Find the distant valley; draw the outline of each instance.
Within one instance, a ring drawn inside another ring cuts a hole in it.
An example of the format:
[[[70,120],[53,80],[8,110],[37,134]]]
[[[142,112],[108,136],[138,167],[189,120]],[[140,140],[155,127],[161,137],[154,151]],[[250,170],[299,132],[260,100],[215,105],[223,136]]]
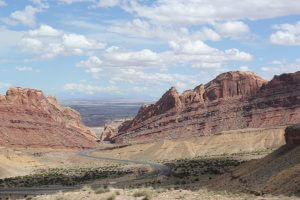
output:
[[[81,114],[82,120],[85,125],[89,127],[101,127],[110,122],[114,120],[121,119],[130,119],[134,117],[137,113],[139,109],[144,103],[142,102],[113,102],[101,103],[101,99],[97,104],[93,101],[87,101],[89,100],[82,102],[68,102],[72,104],[65,104],[68,106],[77,111]]]

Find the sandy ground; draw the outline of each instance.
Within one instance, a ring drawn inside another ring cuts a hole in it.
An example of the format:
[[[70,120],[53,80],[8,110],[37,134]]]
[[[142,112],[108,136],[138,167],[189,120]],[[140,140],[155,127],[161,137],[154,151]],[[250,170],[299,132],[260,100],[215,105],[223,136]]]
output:
[[[114,164],[108,161],[98,161],[81,157],[77,155],[79,150],[57,149],[40,149],[35,148],[31,149],[9,148],[2,147],[0,150],[0,161],[1,159],[0,168],[0,178],[3,178],[26,175],[32,173],[36,170],[40,169],[57,168],[67,168],[90,167],[100,167]]]
[[[142,144],[138,144],[118,149],[106,151],[99,151],[94,153],[95,156],[112,157],[121,159],[144,160],[172,160],[182,158],[191,158],[199,156],[205,156],[220,155],[233,154],[235,153],[269,151],[277,148],[285,144],[284,133],[284,128],[274,128],[270,129],[248,129],[232,131],[228,131],[221,135],[197,137],[184,139],[168,140],[152,143]]]
[[[147,188],[141,189],[116,189],[112,188],[107,192],[100,194],[96,194],[94,189],[86,188],[80,191],[74,192],[62,193],[58,193],[54,195],[39,196],[32,199],[39,200],[81,200],[85,199],[90,200],[145,200],[149,199],[154,200],[173,200],[177,199],[194,200],[288,200],[299,199],[296,197],[274,196],[267,195],[263,197],[258,197],[254,195],[244,194],[243,193],[235,194],[224,191],[222,192],[210,191],[206,189],[201,189],[196,191],[184,190],[176,190],[172,189],[168,190],[160,189]]]

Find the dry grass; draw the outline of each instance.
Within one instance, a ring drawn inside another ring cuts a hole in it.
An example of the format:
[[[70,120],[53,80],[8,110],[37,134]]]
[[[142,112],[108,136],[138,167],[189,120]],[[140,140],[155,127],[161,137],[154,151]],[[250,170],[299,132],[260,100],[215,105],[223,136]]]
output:
[[[96,195],[97,194],[101,194],[110,192],[110,188],[105,188],[101,187],[99,188],[95,188],[93,189]]]
[[[33,200],[56,200],[60,199],[67,200],[79,200],[83,199],[96,200],[102,199],[107,200],[150,200],[172,200],[176,199],[197,200],[294,200],[298,197],[270,196],[268,195],[260,197],[254,195],[239,193],[230,193],[225,191],[219,192],[209,190],[205,189],[200,189],[196,191],[184,190],[167,190],[163,192],[158,193],[157,190],[150,188],[144,188],[139,191],[135,189],[128,189],[116,190],[113,187],[109,193],[96,194],[90,191],[81,191],[64,193],[60,193],[53,195],[49,195],[34,197]],[[120,195],[116,195],[114,191],[120,191]]]
[[[143,197],[144,200],[150,200],[153,194],[153,191],[152,191],[145,189],[141,189],[143,190],[139,190],[135,192],[134,192],[133,196],[136,197]]]

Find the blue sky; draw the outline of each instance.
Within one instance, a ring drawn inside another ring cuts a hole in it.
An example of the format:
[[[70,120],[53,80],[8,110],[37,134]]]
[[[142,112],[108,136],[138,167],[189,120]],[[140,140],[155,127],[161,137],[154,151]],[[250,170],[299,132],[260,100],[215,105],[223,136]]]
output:
[[[220,73],[233,70],[252,71],[269,80],[276,74],[300,71],[300,1],[272,0],[246,0],[238,2],[233,0],[89,0],[0,0],[0,89],[2,94],[11,86],[27,87],[41,89],[48,95],[54,95],[62,99],[84,98],[88,99],[97,98],[158,99],[169,87],[174,86],[181,92],[207,82]]]

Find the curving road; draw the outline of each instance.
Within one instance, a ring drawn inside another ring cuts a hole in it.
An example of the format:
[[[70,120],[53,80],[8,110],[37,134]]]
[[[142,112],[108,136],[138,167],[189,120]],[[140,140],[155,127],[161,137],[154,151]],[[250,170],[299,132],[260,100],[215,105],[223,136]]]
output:
[[[148,165],[152,168],[153,172],[154,175],[159,176],[163,175],[167,175],[170,173],[170,169],[166,166],[162,164],[150,162],[148,161],[130,160],[121,159],[111,158],[100,157],[92,156],[90,154],[99,150],[100,149],[91,149],[93,150],[89,150],[81,151],[77,154],[83,157],[100,160],[105,160],[118,162],[125,163],[130,163],[137,164]]]
[[[61,191],[69,191],[82,188],[80,187],[82,186],[79,185],[70,187],[57,186],[53,186],[36,188],[0,188],[0,199],[3,198],[10,197],[10,199],[16,199],[19,197],[24,197],[24,195],[36,195],[49,194]],[[158,176],[167,175],[171,172],[170,171],[168,167],[164,165],[147,161],[127,160],[111,158],[100,157],[92,156],[90,154],[99,150],[101,149],[93,149],[89,150],[85,150],[78,152],[79,156],[91,159],[102,160],[106,160],[124,163],[130,163],[137,164],[148,165],[152,168],[152,172],[146,175],[151,176]],[[146,177],[142,177],[140,178],[144,178]]]

